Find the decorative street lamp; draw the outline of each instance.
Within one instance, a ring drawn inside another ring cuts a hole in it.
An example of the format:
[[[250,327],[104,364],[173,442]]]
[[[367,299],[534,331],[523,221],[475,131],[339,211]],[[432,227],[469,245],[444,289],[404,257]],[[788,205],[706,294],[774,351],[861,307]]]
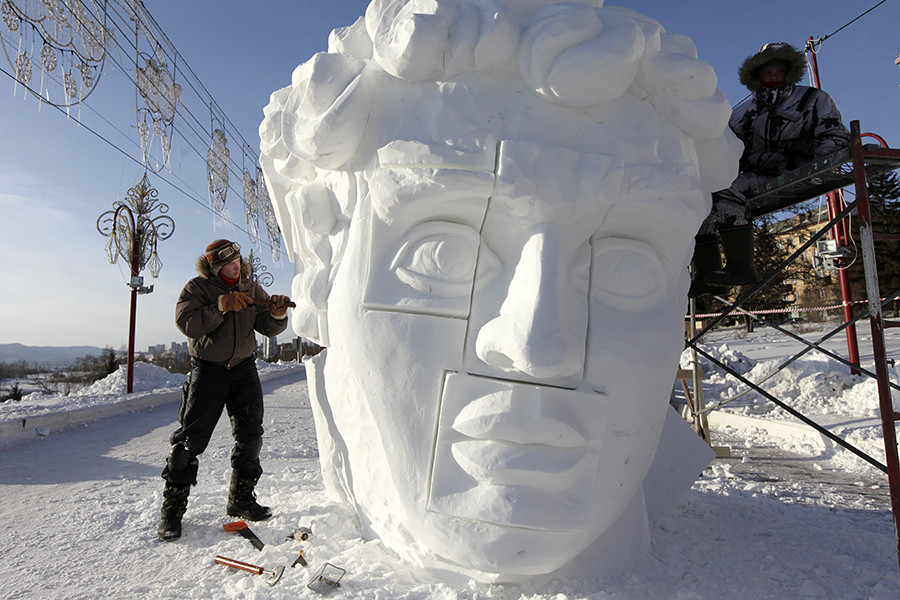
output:
[[[133,385],[135,325],[137,301],[137,295],[151,293],[154,286],[145,287],[140,272],[142,268],[149,267],[152,277],[157,278],[162,267],[162,263],[156,251],[158,241],[168,239],[174,232],[174,220],[165,213],[170,209],[167,205],[157,201],[157,190],[151,187],[146,172],[140,182],[128,191],[126,200],[113,202],[113,209],[100,215],[97,222],[97,230],[109,239],[106,249],[111,264],[115,264],[120,257],[131,265],[131,276],[128,284],[131,289],[131,297],[126,393],[132,393]],[[154,211],[160,212],[157,216],[151,216]]]
[[[251,250],[248,259],[251,270],[251,278],[263,287],[270,287],[274,281],[274,275],[268,271],[266,266],[263,264],[261,259]]]

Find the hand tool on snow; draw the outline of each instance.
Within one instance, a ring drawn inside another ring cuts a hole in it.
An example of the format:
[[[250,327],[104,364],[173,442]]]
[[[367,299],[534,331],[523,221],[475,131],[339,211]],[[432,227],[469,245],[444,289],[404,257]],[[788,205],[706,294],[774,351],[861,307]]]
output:
[[[216,563],[255,574],[260,575],[264,574],[269,575],[268,581],[268,585],[273,586],[278,582],[283,574],[285,567],[279,566],[272,570],[267,570],[260,566],[254,565],[219,555],[214,558]]]
[[[262,550],[265,545],[259,537],[252,531],[244,520],[241,519],[230,523],[227,523],[223,526],[226,532],[237,533],[246,539],[250,541],[253,546],[258,550]]]
[[[288,540],[294,540],[304,542],[310,540],[312,536],[312,532],[311,528],[303,526],[290,535],[285,538]],[[297,557],[291,565],[292,568],[299,564],[303,566],[308,566],[308,563],[305,558],[305,550],[300,549]]]
[[[305,552],[301,549],[298,553],[297,557],[290,566],[292,568],[299,564],[303,566],[308,566],[308,563],[305,558]]]
[[[314,577],[307,584],[308,588],[321,594],[326,595],[331,592],[334,588],[340,586],[339,581],[345,573],[344,569],[326,562]]]
[[[253,298],[253,305],[261,305],[268,306],[272,304],[272,301],[269,299]],[[295,308],[296,304],[289,300],[285,305],[290,308]]]
[[[293,539],[299,541],[306,541],[311,538],[313,534],[312,530],[308,527],[301,527],[285,539]]]

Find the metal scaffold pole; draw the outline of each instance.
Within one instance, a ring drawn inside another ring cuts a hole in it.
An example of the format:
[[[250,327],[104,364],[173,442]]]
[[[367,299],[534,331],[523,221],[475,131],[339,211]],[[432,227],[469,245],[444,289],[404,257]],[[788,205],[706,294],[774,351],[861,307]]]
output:
[[[865,161],[861,139],[859,121],[852,121],[851,126],[851,150],[856,190],[858,217],[872,337],[872,343],[883,432],[891,502],[898,555],[898,564],[900,564],[900,462],[898,455],[896,428],[897,416],[893,408],[884,337],[884,324],[882,313],[871,218],[865,169]]]

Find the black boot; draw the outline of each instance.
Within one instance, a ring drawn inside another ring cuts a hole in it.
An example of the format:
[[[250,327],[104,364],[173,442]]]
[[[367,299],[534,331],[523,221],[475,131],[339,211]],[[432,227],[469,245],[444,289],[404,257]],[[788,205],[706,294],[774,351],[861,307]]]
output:
[[[720,229],[719,233],[726,260],[726,264],[723,270],[713,271],[706,276],[705,282],[710,285],[731,287],[758,283],[759,277],[754,265],[754,237],[752,223],[740,226]]]
[[[249,476],[233,470],[226,509],[228,515],[242,518],[253,521],[265,520],[272,516],[272,512],[269,507],[258,504],[254,490],[259,476]]]
[[[178,485],[167,482],[164,489],[160,523],[158,529],[158,538],[164,541],[173,541],[181,538],[182,528],[181,521],[187,506],[188,498],[190,491],[190,485]]]
[[[709,294],[715,294],[724,293],[728,288],[708,284],[705,279],[708,273],[722,270],[721,256],[719,250],[718,236],[714,234],[700,234],[695,237],[695,246],[692,261],[692,280],[688,295],[692,298],[697,298]]]

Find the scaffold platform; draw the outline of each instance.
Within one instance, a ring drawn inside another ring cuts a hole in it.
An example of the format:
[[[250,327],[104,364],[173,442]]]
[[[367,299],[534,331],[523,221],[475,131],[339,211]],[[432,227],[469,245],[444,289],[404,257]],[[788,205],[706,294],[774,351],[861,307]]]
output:
[[[813,198],[853,184],[855,177],[851,148],[847,147],[780,176],[776,177],[753,189],[747,194],[753,218],[776,212]],[[885,149],[875,144],[864,144],[862,148],[865,164],[865,174],[867,179],[900,168],[900,150]]]

